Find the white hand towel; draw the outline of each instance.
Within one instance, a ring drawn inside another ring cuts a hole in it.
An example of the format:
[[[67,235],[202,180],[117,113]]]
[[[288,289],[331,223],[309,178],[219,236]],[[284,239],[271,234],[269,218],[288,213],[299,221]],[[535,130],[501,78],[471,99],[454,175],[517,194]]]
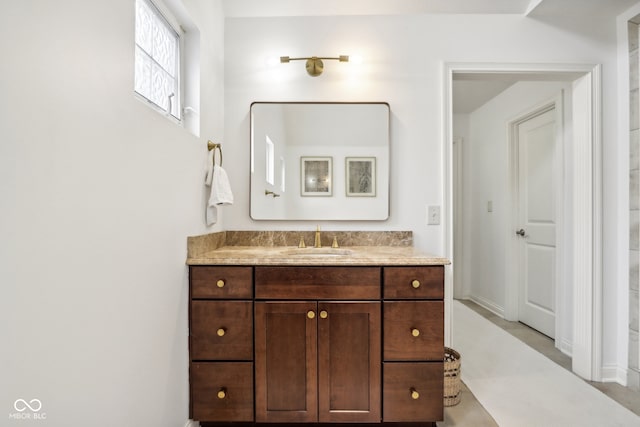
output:
[[[233,196],[226,171],[220,165],[213,165],[213,161],[213,158],[211,163],[213,166],[211,174],[207,170],[206,184],[211,186],[211,191],[206,210],[206,221],[208,226],[215,224],[217,221],[217,206],[228,205],[233,204]]]
[[[207,164],[206,168],[205,183],[206,186],[211,186],[213,176],[214,154],[214,150],[209,150],[208,153]]]

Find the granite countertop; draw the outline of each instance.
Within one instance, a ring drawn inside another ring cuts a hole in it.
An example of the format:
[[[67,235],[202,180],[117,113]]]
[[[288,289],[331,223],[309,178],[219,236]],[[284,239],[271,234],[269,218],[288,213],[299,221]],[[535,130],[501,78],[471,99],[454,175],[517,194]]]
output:
[[[345,234],[326,232],[326,240],[321,248],[316,248],[311,245],[305,248],[298,248],[296,244],[291,244],[292,239],[300,240],[301,232],[286,232],[266,234],[258,231],[255,235],[246,232],[240,239],[238,235],[222,233],[189,238],[187,265],[293,265],[306,266],[341,265],[345,266],[382,265],[396,266],[407,265],[446,265],[451,263],[445,258],[422,253],[413,247],[411,234],[399,234],[395,232],[362,232]],[[353,244],[332,249],[330,240],[337,234],[338,240]],[[313,242],[307,237],[306,242]]]

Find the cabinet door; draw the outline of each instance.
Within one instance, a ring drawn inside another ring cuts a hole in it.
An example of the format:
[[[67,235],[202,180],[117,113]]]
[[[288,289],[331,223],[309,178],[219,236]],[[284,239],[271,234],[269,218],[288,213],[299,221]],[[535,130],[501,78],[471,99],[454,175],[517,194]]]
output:
[[[318,307],[318,386],[319,422],[380,422],[381,416],[380,396],[381,392],[381,310],[379,302],[332,302],[319,302]]]
[[[255,386],[256,422],[317,422],[317,327],[317,302],[255,302]]]

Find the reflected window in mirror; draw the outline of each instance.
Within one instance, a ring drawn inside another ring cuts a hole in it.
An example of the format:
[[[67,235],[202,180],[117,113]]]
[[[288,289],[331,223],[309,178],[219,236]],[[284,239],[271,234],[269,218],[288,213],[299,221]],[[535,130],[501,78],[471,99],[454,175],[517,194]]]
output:
[[[274,186],[275,176],[275,166],[274,145],[270,137],[267,134],[266,139],[266,148],[265,146],[266,154],[265,156],[266,160],[266,182],[270,185]]]

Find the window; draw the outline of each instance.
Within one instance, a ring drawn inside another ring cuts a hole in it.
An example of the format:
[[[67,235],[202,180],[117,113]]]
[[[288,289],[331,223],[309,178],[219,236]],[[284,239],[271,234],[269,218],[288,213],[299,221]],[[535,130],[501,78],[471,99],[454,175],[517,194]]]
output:
[[[155,6],[149,0],[136,0],[135,33],[135,92],[143,97],[163,111],[180,120],[180,36],[171,26]]]

